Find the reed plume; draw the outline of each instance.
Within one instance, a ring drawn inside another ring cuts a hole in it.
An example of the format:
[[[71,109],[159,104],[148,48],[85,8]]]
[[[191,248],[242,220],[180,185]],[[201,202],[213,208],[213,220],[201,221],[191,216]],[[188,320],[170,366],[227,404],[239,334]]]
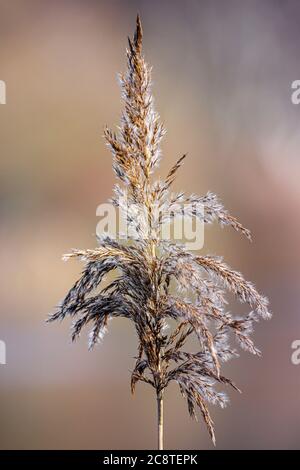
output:
[[[103,337],[109,318],[124,317],[133,322],[138,340],[138,352],[131,376],[131,389],[133,394],[138,381],[143,382],[155,389],[157,401],[158,419],[158,448],[163,450],[163,404],[164,392],[171,381],[175,381],[187,403],[188,411],[191,417],[196,419],[196,409],[200,411],[212,440],[215,444],[214,424],[208,409],[208,403],[226,406],[227,396],[215,388],[217,382],[238,389],[232,381],[221,374],[221,364],[238,354],[228,341],[231,332],[242,348],[256,355],[260,354],[251,337],[253,326],[260,318],[269,318],[268,301],[256,291],[255,287],[239,273],[231,269],[220,258],[209,256],[200,256],[187,250],[186,246],[161,237],[161,226],[181,214],[184,206],[184,217],[200,219],[205,225],[215,221],[223,226],[227,225],[251,239],[251,233],[226,211],[216,196],[211,193],[201,196],[171,193],[171,187],[177,172],[184,160],[185,155],[176,162],[165,178],[154,180],[153,175],[161,156],[160,143],[165,131],[155,110],[151,90],[151,72],[142,53],[142,27],[138,16],[134,38],[128,40],[127,61],[127,72],[120,76],[124,106],[120,127],[117,133],[107,128],[104,133],[106,141],[113,155],[113,167],[119,183],[115,185],[112,202],[124,215],[133,235],[130,240],[115,239],[105,234],[98,237],[99,246],[92,250],[74,250],[64,258],[78,258],[84,261],[85,266],[80,278],[71,289],[55,313],[48,320],[61,320],[68,316],[74,319],[71,338],[75,340],[86,325],[92,325],[89,346],[93,347]],[[229,290],[240,302],[248,304],[251,310],[246,316],[237,317],[228,312],[226,306],[226,294]],[[199,352],[191,353],[183,349],[190,335],[195,335],[199,343]],[[116,276],[103,288],[102,280],[113,272]],[[153,210],[159,208],[159,217]],[[136,211],[137,206],[143,210]]]

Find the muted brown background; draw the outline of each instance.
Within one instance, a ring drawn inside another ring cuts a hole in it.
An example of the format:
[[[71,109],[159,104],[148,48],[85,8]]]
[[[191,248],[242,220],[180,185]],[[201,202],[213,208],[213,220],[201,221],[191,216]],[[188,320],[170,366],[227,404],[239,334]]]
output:
[[[154,91],[157,105],[168,131],[163,147],[162,174],[185,151],[189,156],[176,183],[176,188],[201,193],[211,190],[219,194],[225,204],[254,234],[254,243],[250,244],[231,231],[212,228],[206,230],[204,251],[223,255],[232,266],[244,272],[270,298],[274,319],[259,325],[255,338],[264,355],[260,360],[241,352],[241,358],[225,366],[225,371],[244,390],[242,395],[230,392],[231,404],[224,410],[212,409],[217,431],[217,448],[300,448],[300,366],[293,366],[290,361],[292,341],[300,338],[300,236],[299,137],[300,107],[291,104],[291,82],[300,78],[300,4],[296,1],[129,1],[61,1],[0,1],[0,78],[7,84],[7,104],[0,106],[1,179],[0,184],[0,293],[1,297],[0,338],[7,343],[7,366],[0,366],[0,445],[1,449],[66,448],[155,448],[155,401],[152,391],[140,384],[133,399],[130,394],[129,373],[136,350],[136,340],[132,327],[124,320],[114,320],[101,346],[88,353],[84,335],[76,345],[70,345],[68,322],[48,326],[43,321],[79,274],[80,266],[74,262],[62,264],[60,255],[73,247],[93,247],[96,222],[96,206],[110,197],[114,178],[111,168],[111,159],[101,138],[103,126],[118,124],[121,106],[116,74],[125,68],[124,53],[127,35],[132,33],[136,12],[141,13],[145,34],[145,50],[148,60],[154,67]],[[166,448],[213,448],[202,424],[191,422],[176,386],[172,385],[166,395]]]

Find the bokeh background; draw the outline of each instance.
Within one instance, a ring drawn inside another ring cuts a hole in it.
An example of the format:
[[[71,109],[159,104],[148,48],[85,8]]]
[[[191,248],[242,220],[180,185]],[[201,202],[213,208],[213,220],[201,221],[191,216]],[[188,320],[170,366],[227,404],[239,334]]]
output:
[[[253,231],[255,241],[251,244],[229,229],[208,228],[205,233],[205,252],[224,255],[229,264],[240,270],[270,298],[274,318],[258,326],[255,338],[264,355],[259,359],[242,352],[240,358],[225,365],[225,371],[244,390],[241,396],[230,391],[231,404],[224,410],[212,409],[216,425],[218,449],[300,448],[300,367],[291,363],[291,343],[300,337],[300,185],[299,133],[300,107],[291,103],[291,82],[300,78],[300,5],[299,1],[239,0],[136,1],[72,0],[15,0],[11,2],[0,0],[0,78],[7,84],[7,105],[0,105],[0,209],[1,297],[0,338],[7,344],[7,365],[0,365],[0,448],[5,449],[97,449],[156,448],[156,404],[152,390],[141,384],[133,398],[130,393],[129,378],[136,351],[136,339],[132,327],[124,320],[114,320],[102,344],[92,352],[88,352],[84,334],[76,344],[70,344],[69,323],[46,325],[44,320],[78,276],[81,268],[76,262],[62,263],[60,255],[73,247],[83,248],[95,246],[96,206],[110,197],[114,180],[110,157],[102,138],[102,126],[118,124],[121,105],[116,73],[125,69],[126,36],[133,31],[137,11],[141,13],[145,34],[145,53],[154,70],[154,92],[157,106],[168,131],[163,147],[162,174],[186,151],[189,155],[174,187],[198,193],[216,192],[231,212]],[[212,447],[202,422],[192,423],[176,387],[172,385],[165,396],[166,448],[204,449]]]

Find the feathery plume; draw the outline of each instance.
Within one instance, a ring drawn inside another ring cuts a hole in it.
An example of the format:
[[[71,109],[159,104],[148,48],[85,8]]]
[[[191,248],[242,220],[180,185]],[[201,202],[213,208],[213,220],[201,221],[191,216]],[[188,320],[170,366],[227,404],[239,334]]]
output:
[[[85,326],[91,326],[89,348],[93,347],[102,337],[107,328],[108,320],[113,317],[124,317],[133,322],[139,343],[136,360],[131,376],[131,389],[133,394],[138,382],[143,382],[156,390],[158,413],[158,448],[163,449],[163,401],[164,391],[171,381],[175,381],[187,403],[189,415],[196,420],[196,409],[200,411],[212,440],[215,444],[214,424],[208,409],[209,403],[225,407],[228,399],[225,394],[216,391],[215,384],[229,385],[235,390],[240,391],[233,382],[221,374],[221,364],[238,354],[229,344],[229,333],[233,333],[239,345],[254,354],[260,354],[251,338],[254,323],[261,319],[270,317],[267,299],[259,294],[251,283],[245,280],[241,274],[231,269],[219,258],[192,254],[184,246],[160,238],[159,229],[162,224],[181,214],[184,205],[184,217],[199,218],[205,225],[215,222],[232,227],[251,240],[251,233],[226,211],[216,196],[210,192],[203,196],[170,193],[171,186],[186,156],[182,156],[171,169],[164,180],[153,180],[153,174],[159,163],[161,155],[160,144],[165,131],[155,110],[151,89],[151,72],[142,53],[143,34],[140,18],[137,16],[136,29],[133,39],[128,39],[127,60],[127,72],[120,77],[124,106],[119,131],[115,132],[105,127],[104,136],[113,156],[113,167],[119,182],[115,187],[115,196],[113,202],[121,211],[125,210],[125,199],[130,205],[126,213],[127,223],[134,228],[135,237],[129,243],[104,236],[99,239],[99,247],[92,250],[74,250],[63,259],[78,258],[85,263],[82,275],[70,290],[49,321],[61,320],[68,316],[72,317],[72,339],[76,340]],[[251,310],[245,317],[236,317],[226,310],[226,291],[233,293],[239,301],[248,304]],[[193,354],[183,351],[187,341],[193,334],[199,342],[199,351]],[[115,274],[114,279],[103,288],[102,281],[111,273]],[[138,203],[144,211],[135,213],[129,210]],[[153,209],[157,205],[160,209],[160,217],[155,219]],[[166,325],[170,324],[177,324],[166,333]]]

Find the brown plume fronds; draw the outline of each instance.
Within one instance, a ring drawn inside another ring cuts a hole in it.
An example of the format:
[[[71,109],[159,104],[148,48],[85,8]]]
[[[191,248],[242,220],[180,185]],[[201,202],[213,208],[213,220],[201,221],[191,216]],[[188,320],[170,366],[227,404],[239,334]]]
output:
[[[238,352],[230,345],[231,333],[236,338],[239,345],[254,354],[260,354],[252,339],[253,325],[261,318],[269,318],[268,301],[238,272],[233,270],[219,258],[210,256],[199,256],[188,251],[185,246],[161,239],[159,230],[161,226],[184,212],[184,217],[197,218],[204,224],[218,223],[222,226],[228,226],[251,239],[250,231],[229,214],[215,195],[210,192],[203,196],[171,193],[171,186],[186,156],[184,155],[172,166],[165,179],[154,179],[154,173],[161,157],[160,143],[165,131],[155,110],[151,87],[151,71],[144,59],[142,48],[143,33],[139,16],[134,37],[128,41],[126,73],[120,76],[124,107],[119,130],[115,131],[105,128],[104,135],[113,157],[113,167],[119,183],[115,185],[113,203],[125,216],[127,224],[133,231],[134,235],[130,241],[115,240],[107,236],[99,237],[99,247],[91,250],[73,250],[63,259],[78,258],[86,264],[81,275],[48,321],[61,320],[68,316],[72,318],[72,339],[76,340],[84,327],[91,326],[89,346],[93,347],[101,338],[107,327],[109,319],[113,317],[125,317],[133,323],[138,341],[138,352],[131,376],[131,389],[133,393],[139,381],[155,388],[159,400],[170,382],[175,381],[187,402],[189,414],[195,419],[197,408],[207,427],[211,438],[215,442],[214,424],[207,409],[209,403],[224,407],[228,400],[224,393],[216,391],[215,384],[228,385],[239,391],[233,382],[221,374],[222,363],[236,356]],[[250,312],[244,316],[237,316],[227,311],[226,292],[231,293],[241,302],[249,305]],[[198,352],[191,353],[184,350],[190,337],[195,337],[199,346]],[[154,206],[159,207],[159,217],[155,217]],[[135,212],[136,203],[140,205],[141,211]]]

